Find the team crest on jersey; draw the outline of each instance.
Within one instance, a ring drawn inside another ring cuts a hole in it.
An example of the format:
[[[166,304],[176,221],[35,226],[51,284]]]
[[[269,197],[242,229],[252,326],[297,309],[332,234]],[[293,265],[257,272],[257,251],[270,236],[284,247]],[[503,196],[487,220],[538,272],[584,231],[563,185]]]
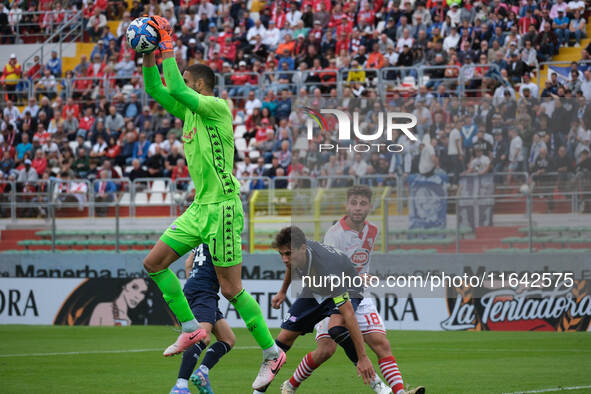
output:
[[[357,249],[351,256],[351,260],[358,270],[364,266],[368,263],[370,253],[368,249],[362,248],[361,249]]]

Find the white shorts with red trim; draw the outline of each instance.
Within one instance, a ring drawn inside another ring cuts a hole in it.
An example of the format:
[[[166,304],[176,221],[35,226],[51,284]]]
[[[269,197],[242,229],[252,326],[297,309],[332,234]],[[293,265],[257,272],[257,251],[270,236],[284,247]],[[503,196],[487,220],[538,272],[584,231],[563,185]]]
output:
[[[386,334],[383,321],[377,310],[373,301],[371,298],[364,298],[361,302],[356,311],[356,315],[359,327],[363,335],[374,333]],[[331,338],[328,333],[329,317],[327,317],[320,322],[315,326],[316,330],[316,341],[322,338]]]

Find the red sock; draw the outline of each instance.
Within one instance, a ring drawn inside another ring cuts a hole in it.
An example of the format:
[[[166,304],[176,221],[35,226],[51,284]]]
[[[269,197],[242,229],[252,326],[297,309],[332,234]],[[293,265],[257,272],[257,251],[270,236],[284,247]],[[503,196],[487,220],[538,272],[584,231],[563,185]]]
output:
[[[395,394],[404,389],[403,381],[397,364],[394,356],[389,356],[379,360],[380,369],[389,386],[392,388],[392,392]]]
[[[307,353],[302,360],[289,380],[293,387],[298,387],[306,379],[310,376],[317,367],[312,358],[311,353]]]

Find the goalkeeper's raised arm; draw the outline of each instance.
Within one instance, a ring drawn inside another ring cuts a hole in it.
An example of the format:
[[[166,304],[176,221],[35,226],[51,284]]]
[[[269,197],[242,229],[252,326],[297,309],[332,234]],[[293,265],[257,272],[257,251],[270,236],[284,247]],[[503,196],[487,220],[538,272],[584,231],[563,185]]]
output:
[[[143,56],[143,76],[145,89],[147,93],[172,115],[184,121],[186,111],[186,107],[178,101],[170,94],[169,89],[162,84],[160,73],[156,64],[154,51]]]
[[[149,23],[158,31],[160,36],[159,47],[162,57],[162,61],[163,71],[169,94],[181,104],[192,112],[204,117],[215,118],[220,115],[225,116],[225,110],[220,107],[220,99],[214,100],[215,73],[209,67],[199,64],[195,64],[187,68],[182,76],[175,59],[174,54],[173,44],[171,36],[172,30],[167,20],[158,16],[153,16]]]

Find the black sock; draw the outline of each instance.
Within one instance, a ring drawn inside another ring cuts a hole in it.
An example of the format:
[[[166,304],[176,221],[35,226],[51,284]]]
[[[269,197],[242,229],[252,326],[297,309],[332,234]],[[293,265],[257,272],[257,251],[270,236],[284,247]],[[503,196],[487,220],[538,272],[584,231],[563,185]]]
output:
[[[356,365],[358,361],[358,358],[353,341],[352,340],[349,332],[345,327],[337,326],[329,329],[329,334],[334,341],[344,349],[346,354],[351,361]]]
[[[230,345],[222,341],[218,341],[211,345],[208,349],[201,364],[205,366],[209,369],[213,368],[213,367],[219,360],[223,356],[231,350]]]
[[[275,344],[285,352],[286,352],[292,347],[281,342],[276,339],[275,342]]]
[[[205,342],[200,342],[195,344],[189,348],[184,352],[182,358],[182,362],[179,371],[178,378],[184,379],[188,380],[194,369],[201,353],[206,347]]]

